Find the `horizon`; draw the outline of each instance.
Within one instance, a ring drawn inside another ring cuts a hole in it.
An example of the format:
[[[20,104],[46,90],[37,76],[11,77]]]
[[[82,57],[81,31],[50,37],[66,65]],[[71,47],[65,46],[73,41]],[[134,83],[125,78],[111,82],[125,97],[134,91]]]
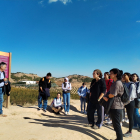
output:
[[[95,69],[100,69],[103,73],[113,68],[117,68],[124,71],[122,72],[137,73],[140,77],[140,11],[139,9],[140,1],[136,0],[129,0],[125,1],[119,0],[118,1],[112,0],[93,0],[95,1],[87,0],[27,0],[29,1],[22,0],[18,1],[14,0],[12,1],[9,0],[5,1],[0,1],[0,11],[2,14],[0,21],[0,51],[12,53],[12,68],[11,72],[14,73],[18,71],[22,71],[25,73],[35,73],[41,77],[45,75],[49,72],[51,72],[53,77],[63,77],[77,73],[77,75],[86,75],[92,78],[92,74]]]

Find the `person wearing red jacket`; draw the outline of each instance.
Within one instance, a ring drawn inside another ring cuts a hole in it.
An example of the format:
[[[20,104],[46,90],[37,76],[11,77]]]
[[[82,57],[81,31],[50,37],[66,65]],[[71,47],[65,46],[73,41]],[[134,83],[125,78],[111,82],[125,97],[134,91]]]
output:
[[[109,72],[105,72],[104,74],[104,78],[106,83],[107,93],[109,91],[111,86],[113,82],[113,81],[114,80],[110,79],[109,74]]]

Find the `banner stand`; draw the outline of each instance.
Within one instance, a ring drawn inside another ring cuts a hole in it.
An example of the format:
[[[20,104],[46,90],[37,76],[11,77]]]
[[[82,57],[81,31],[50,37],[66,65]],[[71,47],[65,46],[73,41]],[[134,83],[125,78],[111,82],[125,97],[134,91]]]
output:
[[[0,50],[0,62],[5,62],[7,65],[7,69],[5,70],[6,74],[6,78],[10,81],[11,81],[11,63],[12,53],[1,52]],[[6,108],[9,108],[10,106],[10,96],[7,96],[6,103]]]
[[[11,63],[12,53],[9,53],[9,76],[8,80],[11,81]],[[7,96],[6,103],[6,108],[9,108],[10,106],[10,96]]]

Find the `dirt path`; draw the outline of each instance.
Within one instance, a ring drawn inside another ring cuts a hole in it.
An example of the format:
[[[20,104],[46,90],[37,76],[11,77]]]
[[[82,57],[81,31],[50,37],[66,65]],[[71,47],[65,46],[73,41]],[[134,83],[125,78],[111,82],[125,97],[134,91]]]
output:
[[[97,130],[92,130],[94,129],[84,127],[84,124],[87,123],[86,115],[80,113],[79,110],[79,101],[77,100],[71,100],[71,108],[70,113],[72,114],[68,116],[62,115],[64,114],[58,115],[53,114],[49,111],[45,113],[41,110],[42,111],[37,111],[37,106],[24,107],[18,106],[11,106],[9,110],[4,108],[4,113],[8,115],[8,117],[4,118],[0,118],[0,140],[94,140],[92,139],[99,140],[105,140],[113,138],[115,139],[116,138],[115,133],[112,127],[107,126],[103,126],[101,129]],[[140,134],[137,130],[133,130],[133,136],[132,138],[128,138],[125,140],[140,140]],[[124,124],[122,128],[123,132],[126,132],[128,128],[128,124]]]

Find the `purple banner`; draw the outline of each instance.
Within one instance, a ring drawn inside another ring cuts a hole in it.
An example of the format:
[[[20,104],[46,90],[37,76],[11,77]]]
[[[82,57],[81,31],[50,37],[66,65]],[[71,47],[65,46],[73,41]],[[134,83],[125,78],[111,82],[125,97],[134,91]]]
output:
[[[7,65],[6,71],[5,69],[6,78],[9,78],[9,57],[8,56],[4,56],[0,55],[0,63],[3,62],[5,62]]]

